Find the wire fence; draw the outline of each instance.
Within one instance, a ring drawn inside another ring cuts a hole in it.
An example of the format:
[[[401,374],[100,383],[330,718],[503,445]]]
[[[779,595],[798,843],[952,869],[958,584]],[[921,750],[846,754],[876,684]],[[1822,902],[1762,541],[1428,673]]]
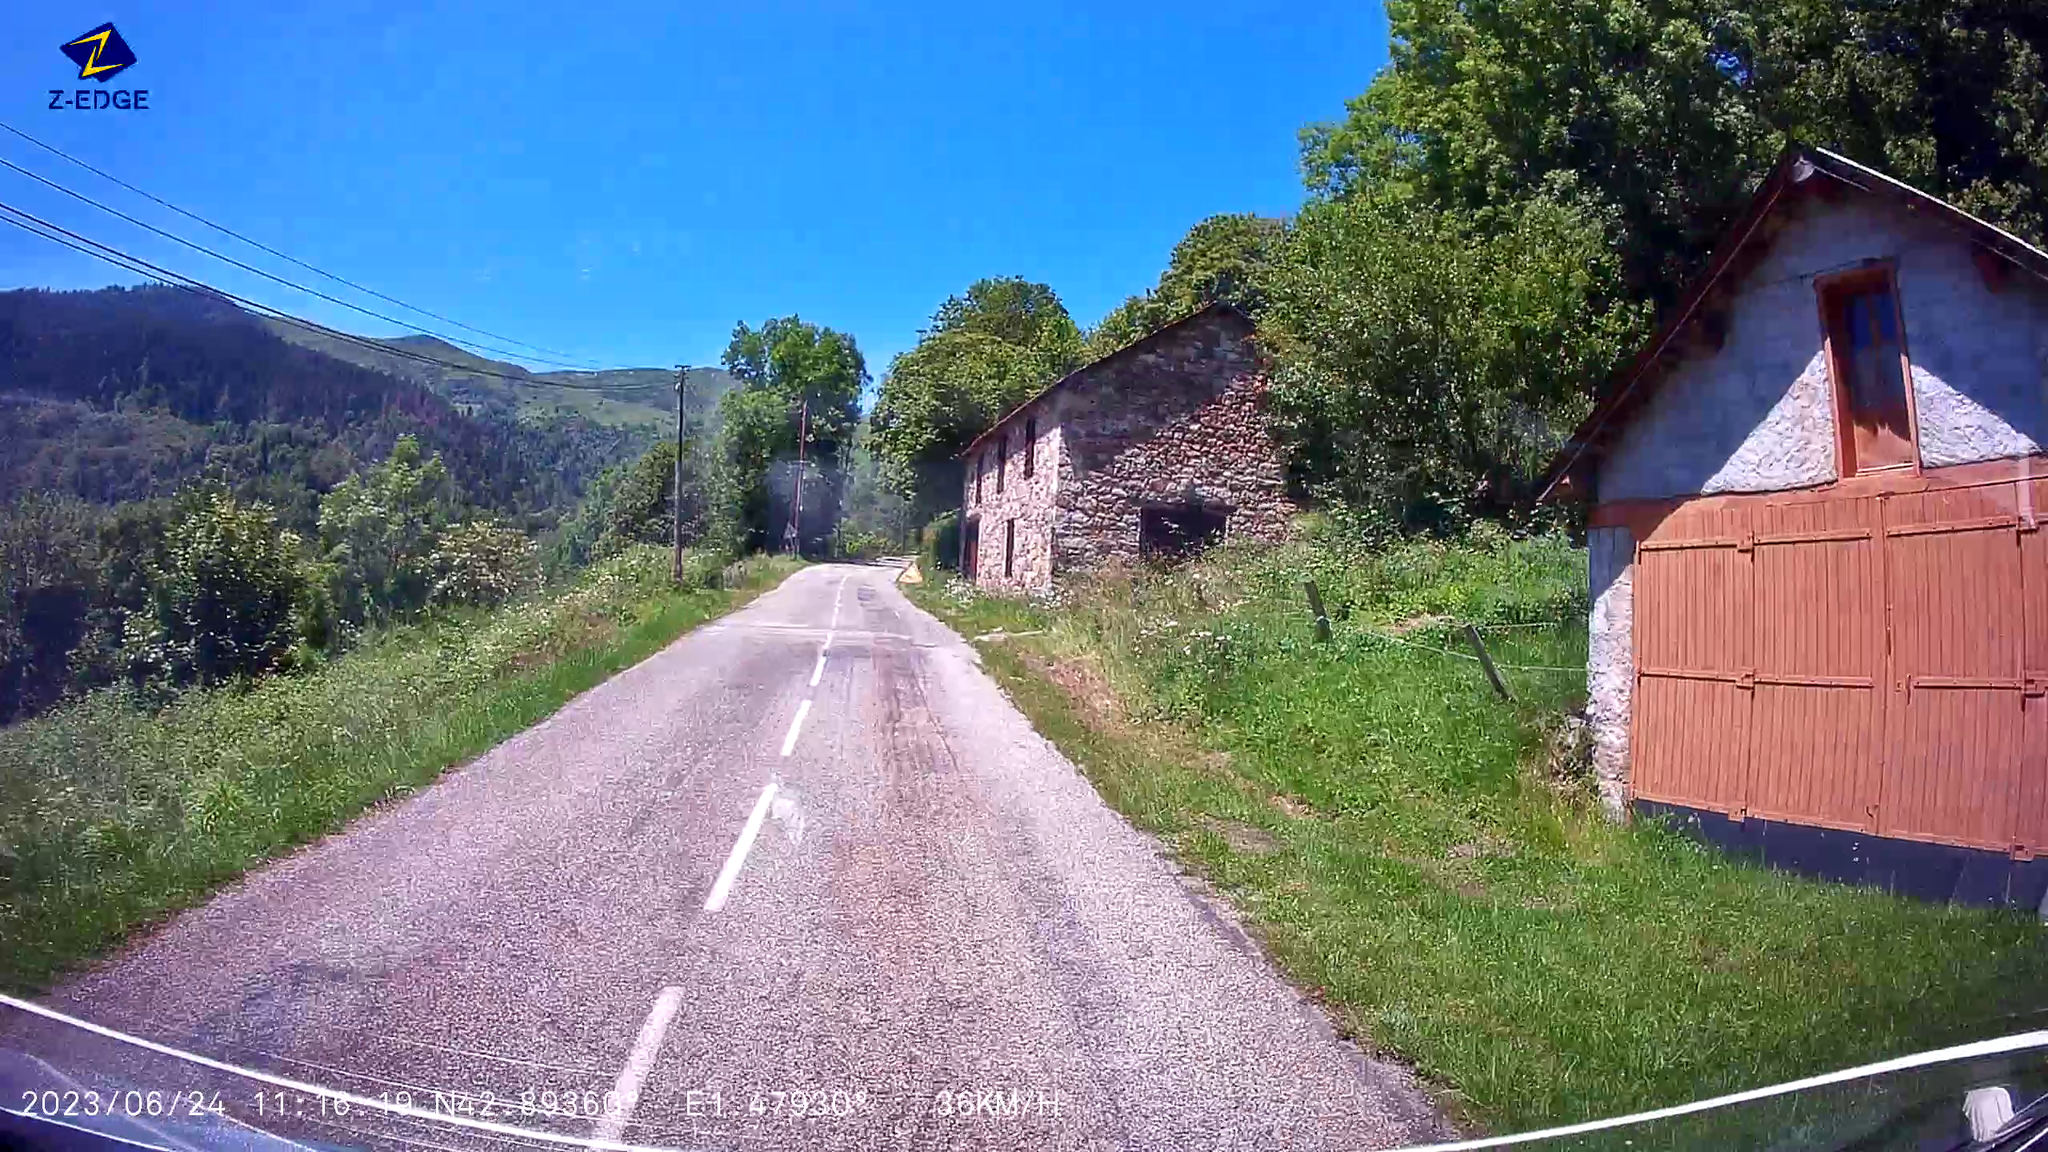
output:
[[[1391,634],[1367,628],[1360,628],[1359,634],[1416,650],[1473,662],[1482,663],[1478,655],[1457,650],[1448,645],[1436,646],[1416,643]],[[1583,674],[1587,671],[1584,665],[1572,666],[1527,665],[1492,661],[1495,669],[1523,672],[1538,672]]]

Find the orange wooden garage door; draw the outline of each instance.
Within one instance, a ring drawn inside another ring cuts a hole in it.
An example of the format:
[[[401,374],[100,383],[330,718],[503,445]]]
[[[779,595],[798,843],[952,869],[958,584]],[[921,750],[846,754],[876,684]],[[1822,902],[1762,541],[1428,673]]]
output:
[[[1974,847],[2027,850],[2048,839],[2048,607],[2048,544],[2030,526],[2048,484],[2032,481],[1930,493],[1823,501],[1719,500],[1677,510],[1638,545],[1635,581],[1636,696],[1632,788],[1640,798],[1752,816]]]

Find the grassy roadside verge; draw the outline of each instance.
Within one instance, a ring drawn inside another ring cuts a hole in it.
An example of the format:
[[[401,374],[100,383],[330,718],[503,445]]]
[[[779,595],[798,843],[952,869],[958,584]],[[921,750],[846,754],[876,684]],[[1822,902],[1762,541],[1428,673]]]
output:
[[[0,988],[31,989],[171,911],[188,906],[255,865],[336,829],[373,804],[403,795],[554,712],[574,696],[657,651],[689,628],[743,604],[795,569],[788,560],[756,558],[726,569],[719,588],[672,586],[668,550],[645,548],[596,564],[575,583],[503,609],[392,629],[315,674],[266,680],[245,691],[192,692],[155,716],[139,713],[111,694],[0,732]],[[716,563],[700,556],[694,569],[712,574]]]
[[[1560,718],[1584,696],[1584,664],[1583,555],[1560,540],[1369,548],[1323,536],[1276,552],[1222,554],[1172,574],[1111,576],[1069,589],[1051,605],[987,598],[943,582],[912,591],[921,604],[967,636],[1011,633],[976,645],[1020,708],[1089,775],[1105,799],[1232,898],[1282,967],[1364,1043],[1416,1065],[1453,1114],[1477,1126],[1506,1132],[1630,1112],[2018,1029],[2006,1015],[2048,1006],[2048,935],[2030,916],[1937,907],[1771,873],[1727,859],[1655,826],[1612,827],[1598,817],[1587,780],[1553,749]],[[1444,655],[1462,621],[1478,623],[1514,683],[1516,704],[1495,703],[1473,662]],[[1299,582],[1312,575],[1339,618],[1331,644],[1311,642]]]

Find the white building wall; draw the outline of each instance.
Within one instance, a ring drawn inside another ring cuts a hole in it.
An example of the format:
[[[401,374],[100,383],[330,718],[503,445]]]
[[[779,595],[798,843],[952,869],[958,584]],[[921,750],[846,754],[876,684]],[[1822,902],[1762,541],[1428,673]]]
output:
[[[1873,258],[1895,259],[1924,465],[1932,467],[2028,455],[2048,444],[2048,286],[2023,273],[2012,276],[2001,293],[1986,286],[1961,235],[1890,203],[1852,193],[1840,204],[1809,203],[1789,222],[1733,300],[1724,347],[1671,366],[1656,393],[1618,435],[1599,467],[1595,490],[1600,501],[1736,492],[1767,492],[1827,484],[1837,478],[1833,403],[1814,279]]]

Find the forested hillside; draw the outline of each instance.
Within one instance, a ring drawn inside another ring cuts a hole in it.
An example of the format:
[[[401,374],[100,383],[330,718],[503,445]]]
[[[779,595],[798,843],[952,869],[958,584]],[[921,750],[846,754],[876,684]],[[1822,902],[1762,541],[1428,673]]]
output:
[[[587,481],[634,446],[590,437],[589,429],[539,426],[472,416],[417,382],[370,370],[285,341],[234,305],[175,288],[111,288],[87,292],[0,292],[0,485],[11,491],[59,492],[101,505],[160,496],[203,476],[220,481],[245,498],[266,500],[293,528],[310,528],[319,495],[364,463],[383,459],[400,436],[413,435],[427,452],[442,456],[459,497],[530,527],[542,526],[573,505]]]
[[[537,427],[574,428],[586,435],[613,430],[612,462],[634,456],[674,426],[674,371],[668,368],[629,368],[535,373],[515,364],[489,359],[431,336],[413,335],[379,341],[411,355],[389,353],[280,321],[266,321],[280,337],[344,360],[426,385],[463,410],[521,422]],[[690,368],[691,414],[703,418],[715,413],[717,400],[736,383],[720,368]],[[422,362],[421,356],[460,367]]]
[[[183,289],[148,287],[76,292],[0,292],[0,625],[0,723],[48,707],[70,693],[123,681],[153,697],[183,686],[283,670],[344,650],[360,630],[444,604],[498,603],[537,577],[538,539],[575,511],[600,472],[635,458],[673,421],[672,375],[650,370],[584,374],[519,395],[464,396],[466,374],[425,380],[419,362],[330,338],[294,341],[229,302]],[[657,397],[638,425],[543,401],[551,392],[610,404],[605,387]],[[730,378],[712,370],[691,398],[699,413],[711,411]],[[414,350],[463,357],[457,349],[420,337]],[[523,376],[516,368],[468,358],[456,362]]]

